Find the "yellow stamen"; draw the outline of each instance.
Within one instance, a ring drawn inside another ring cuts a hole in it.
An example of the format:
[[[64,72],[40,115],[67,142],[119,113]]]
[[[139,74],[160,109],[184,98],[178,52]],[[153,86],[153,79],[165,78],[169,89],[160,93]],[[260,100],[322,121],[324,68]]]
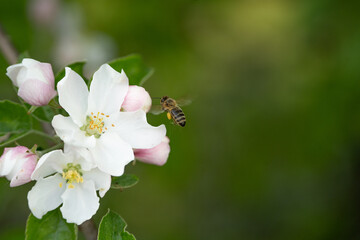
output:
[[[68,186],[68,188],[72,189],[75,188],[73,184],[70,183]]]
[[[61,181],[59,184],[60,189],[61,187],[62,189],[63,184]]]

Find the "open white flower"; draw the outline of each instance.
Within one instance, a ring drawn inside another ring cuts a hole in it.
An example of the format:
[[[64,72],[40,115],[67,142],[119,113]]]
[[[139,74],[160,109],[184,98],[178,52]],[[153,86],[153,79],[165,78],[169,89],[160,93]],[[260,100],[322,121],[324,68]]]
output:
[[[103,64],[95,73],[89,91],[83,79],[75,72],[67,67],[65,76],[57,85],[60,105],[69,113],[69,117],[58,115],[54,117],[52,124],[57,134],[65,143],[79,149],[87,149],[96,165],[101,170],[115,176],[119,176],[123,174],[124,170],[124,166],[134,159],[134,155],[133,148],[144,149],[152,148],[159,144],[165,136],[166,132],[165,126],[154,127],[148,124],[146,118],[146,113],[142,110],[131,112],[120,112],[121,107],[129,88],[128,79],[124,71],[120,73],[116,71],[107,64]]]
[[[40,159],[32,175],[32,179],[37,181],[28,194],[28,201],[29,207],[34,216],[41,219],[47,212],[57,208],[61,204],[63,205],[60,209],[64,218],[70,223],[75,223],[79,225],[93,216],[99,207],[99,198],[95,192],[99,189],[99,194],[102,198],[110,187],[111,181],[111,176],[103,172],[96,168],[90,170],[83,166],[84,159],[79,155],[71,154],[65,154],[60,150],[55,150],[44,155]]]

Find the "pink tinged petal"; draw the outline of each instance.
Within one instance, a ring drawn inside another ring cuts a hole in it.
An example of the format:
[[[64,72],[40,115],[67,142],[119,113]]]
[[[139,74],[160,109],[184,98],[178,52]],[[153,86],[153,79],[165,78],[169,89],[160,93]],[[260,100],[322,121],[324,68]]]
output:
[[[115,133],[106,133],[101,136],[97,141],[96,147],[89,149],[94,157],[94,160],[99,169],[104,172],[114,176],[119,176],[123,174],[125,165],[127,165],[130,161],[134,160],[134,156],[132,148],[129,144],[125,142]]]
[[[151,98],[149,94],[143,87],[135,86],[129,86],[129,89],[126,96],[124,101],[121,107],[123,110],[129,112],[136,111],[140,109],[145,110],[143,111],[148,112],[150,110],[152,102]]]
[[[134,148],[145,149],[154,147],[160,143],[166,134],[166,129],[164,125],[161,125],[157,127],[154,127],[148,124],[146,118],[146,114],[143,110],[139,110],[135,112],[121,112],[114,116],[113,121],[115,121],[115,130],[123,140],[128,143]]]
[[[52,64],[46,63],[40,63],[39,66],[40,72],[41,70],[43,77],[44,75],[44,79],[48,85],[52,87],[54,90],[55,80],[53,72],[51,65]]]
[[[95,214],[99,207],[99,199],[96,193],[95,185],[93,181],[85,181],[79,184],[77,183],[73,184],[75,188],[66,188],[66,190],[61,197],[63,201],[63,205],[60,209],[64,218],[66,219],[68,223],[75,223],[78,225],[82,224],[85,221],[91,218]]]
[[[88,98],[89,92],[88,94],[88,89],[83,79],[74,71],[67,67],[66,70],[65,76],[57,85],[59,96],[59,102],[62,107],[67,111],[75,123],[80,127],[85,123],[86,117],[87,106]]]
[[[67,166],[66,165],[69,161],[66,157],[62,152],[62,150],[54,150],[42,156],[39,160],[33,173],[31,177],[31,179],[36,180],[38,180],[46,177],[54,173],[62,173],[63,169]]]
[[[106,114],[111,114],[119,111],[128,90],[128,79],[124,71],[120,73],[116,71],[107,64],[103,64],[94,74],[90,89],[88,107],[88,113],[92,112],[96,113],[98,112],[102,112]]]
[[[3,154],[0,159],[0,176],[5,176],[9,174],[10,174],[14,167],[17,162],[17,160],[23,156],[29,149],[27,147],[21,146],[16,146],[18,147],[9,148],[5,148]]]
[[[25,156],[27,160],[20,166],[18,167],[21,167],[17,172],[15,176],[11,179],[10,186],[10,187],[14,187],[22,185],[31,181],[31,176],[36,166],[37,162],[37,155],[33,154],[34,153],[30,153]]]
[[[169,138],[165,137],[161,143],[153,148],[147,149],[134,149],[135,158],[142,162],[161,166],[165,164],[168,158],[170,151]]]
[[[57,93],[52,86],[37,79],[27,79],[24,83],[20,85],[19,89],[18,94],[24,101],[34,106],[42,106],[47,105],[50,101],[51,99],[55,97]]]
[[[80,127],[76,124],[73,121],[71,117],[65,117],[61,115],[55,115],[52,121],[52,125],[54,128],[57,135],[67,144],[68,144],[79,147],[94,147],[96,144],[96,140],[94,136],[86,136],[84,131],[80,130]]]
[[[34,216],[40,219],[44,215],[49,211],[57,208],[62,202],[61,196],[64,192],[66,188],[66,181],[58,174],[53,175],[55,176],[51,176],[44,179],[39,179],[34,186],[29,192],[27,197],[28,201],[29,207]]]
[[[110,175],[103,172],[96,168],[90,171],[86,172],[83,174],[84,182],[90,180],[94,181],[96,190],[99,190],[99,194],[102,198],[109,189],[111,185],[111,177]]]

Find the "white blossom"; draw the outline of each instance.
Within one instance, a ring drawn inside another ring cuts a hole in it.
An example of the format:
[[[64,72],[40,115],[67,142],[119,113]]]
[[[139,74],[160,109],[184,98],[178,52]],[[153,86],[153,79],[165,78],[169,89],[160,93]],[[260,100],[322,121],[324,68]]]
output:
[[[55,150],[44,155],[40,159],[32,175],[32,179],[37,181],[28,194],[28,203],[31,211],[35,217],[40,218],[48,212],[56,208],[62,204],[60,210],[64,218],[70,223],[75,223],[79,225],[93,216],[99,208],[99,198],[96,193],[98,189],[100,197],[103,197],[110,187],[111,183],[111,176],[103,172],[96,168],[90,169],[84,164],[84,159],[79,155],[72,153],[65,154],[60,150]]]
[[[116,71],[107,64],[103,64],[95,73],[89,91],[83,79],[75,72],[67,67],[65,76],[58,84],[59,104],[68,112],[69,117],[58,115],[54,117],[52,124],[57,134],[65,143],[80,151],[89,151],[91,157],[95,164],[100,170],[115,176],[119,176],[123,174],[125,165],[134,159],[134,154],[133,149],[147,149],[152,148],[159,144],[165,136],[166,132],[165,126],[154,127],[148,124],[146,118],[146,114],[142,109],[132,112],[119,112],[129,88],[128,79],[124,71],[120,73]]]

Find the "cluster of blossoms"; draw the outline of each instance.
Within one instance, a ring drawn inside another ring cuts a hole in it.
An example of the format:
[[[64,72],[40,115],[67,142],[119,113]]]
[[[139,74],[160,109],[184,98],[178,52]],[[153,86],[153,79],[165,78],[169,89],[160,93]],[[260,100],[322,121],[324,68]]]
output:
[[[35,184],[28,194],[29,207],[34,216],[40,218],[48,212],[62,205],[60,209],[64,218],[70,223],[80,224],[89,219],[95,214],[99,206],[99,196],[103,197],[110,187],[111,183],[111,176],[121,176],[127,164],[136,159],[150,164],[163,165],[167,160],[170,151],[169,140],[166,136],[166,129],[164,125],[153,127],[147,123],[146,114],[151,105],[151,98],[144,88],[137,86],[129,86],[129,81],[124,71],[118,72],[107,64],[102,65],[94,74],[89,90],[84,80],[76,72],[69,68],[65,68],[65,76],[57,85],[57,92],[54,88],[54,75],[50,64],[38,62],[32,59],[24,59],[22,63],[13,65],[7,68],[7,74],[15,86],[19,88],[18,95],[26,102],[34,106],[46,106],[57,94],[59,103],[69,116],[55,115],[52,121],[52,125],[57,135],[64,143],[64,149],[49,152],[39,158],[35,151],[31,151],[23,146],[6,148],[0,159],[0,176],[4,176],[11,181],[10,186],[17,186],[35,180]]]

